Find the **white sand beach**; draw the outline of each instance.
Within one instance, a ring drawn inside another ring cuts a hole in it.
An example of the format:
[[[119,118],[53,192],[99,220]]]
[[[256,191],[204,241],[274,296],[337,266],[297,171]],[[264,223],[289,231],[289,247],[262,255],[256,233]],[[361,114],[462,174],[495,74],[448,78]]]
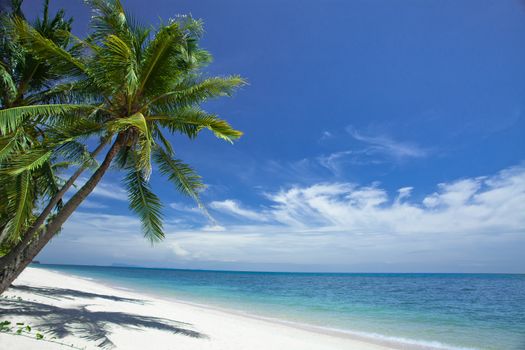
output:
[[[18,322],[31,325],[32,330],[21,335],[10,333],[0,333],[0,349],[22,350],[33,349],[69,349],[73,348],[88,349],[127,349],[246,350],[280,349],[293,350],[326,350],[330,349],[381,350],[394,349],[385,345],[371,343],[343,335],[327,334],[293,326],[177,301],[167,300],[107,286],[90,280],[41,269],[27,268],[19,277],[11,288],[0,297],[0,321],[8,320],[14,324]],[[36,331],[44,335],[44,340],[35,340]]]

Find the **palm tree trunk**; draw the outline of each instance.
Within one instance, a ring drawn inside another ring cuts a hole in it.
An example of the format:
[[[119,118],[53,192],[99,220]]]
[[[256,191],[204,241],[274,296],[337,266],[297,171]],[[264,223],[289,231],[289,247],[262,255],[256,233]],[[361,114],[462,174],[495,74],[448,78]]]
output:
[[[92,191],[97,185],[110,166],[114,158],[120,149],[124,139],[124,133],[119,135],[107,153],[103,162],[88,180],[62,208],[52,220],[48,223],[44,229],[39,231],[36,235],[27,235],[6,255],[0,258],[0,294],[4,292],[10,285],[50,240],[61,228],[64,223]]]

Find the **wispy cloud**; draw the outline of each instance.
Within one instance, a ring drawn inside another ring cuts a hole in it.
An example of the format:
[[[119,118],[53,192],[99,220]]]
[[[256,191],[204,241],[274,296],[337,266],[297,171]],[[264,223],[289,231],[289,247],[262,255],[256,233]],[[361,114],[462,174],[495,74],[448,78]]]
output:
[[[355,140],[360,143],[350,149],[345,149],[327,154],[322,155],[317,157],[318,164],[331,171],[335,176],[339,176],[343,175],[346,166],[351,165],[355,166],[370,165],[374,165],[388,163],[398,163],[411,159],[428,157],[429,151],[413,143],[398,141],[386,135],[375,135],[365,134],[357,130],[351,126],[346,127],[347,133]]]
[[[122,201],[127,201],[128,199],[127,193],[122,188],[117,185],[104,183],[100,183],[92,192],[94,196],[102,197]]]
[[[321,138],[320,136],[319,141],[323,141],[334,138],[333,132],[332,134],[331,132],[326,130],[321,133]]]
[[[226,231],[226,228],[223,226],[216,224],[214,225],[207,225],[203,227],[202,226],[202,231],[209,232],[221,232]]]
[[[195,206],[191,206],[178,202],[173,202],[169,204],[169,208],[170,207],[175,210],[190,213],[202,213],[202,210]]]
[[[350,165],[358,166],[362,165],[381,164],[385,162],[385,160],[377,158],[377,154],[373,151],[369,149],[357,149],[355,150],[347,150],[334,152],[327,155],[322,155],[317,158],[318,163],[323,167],[331,171],[335,176],[339,176],[343,175],[345,166]]]
[[[406,142],[397,141],[385,135],[366,135],[358,131],[350,125],[346,130],[353,138],[368,145],[370,151],[374,151],[380,153],[399,159],[408,158],[420,158],[428,155],[427,151],[415,144]]]
[[[413,195],[414,187],[404,187],[391,194],[378,184],[362,185],[344,182],[319,183],[309,186],[293,186],[263,195],[270,204],[256,208],[231,200],[213,202],[212,208],[237,216],[235,220],[214,225],[191,227],[182,222],[172,221],[166,223],[167,240],[152,249],[142,237],[139,221],[135,217],[78,212],[66,225],[64,232],[47,251],[77,251],[75,259],[83,255],[90,260],[94,251],[111,261],[131,261],[135,263],[173,264],[178,261],[206,262],[211,261],[275,264],[312,264],[313,260],[319,266],[336,265],[355,270],[413,270],[416,265],[420,270],[518,271],[525,261],[521,253],[525,245],[525,166],[515,166],[490,176],[466,178],[436,185],[436,190],[426,195]]]
[[[105,204],[101,203],[100,202],[87,199],[83,201],[81,205],[81,208],[86,209],[100,209],[107,208],[109,207]]]
[[[128,199],[126,191],[119,186],[121,185],[111,182],[105,181],[101,181],[95,188],[91,194],[92,196],[99,197],[121,201],[127,201]],[[76,187],[75,191],[86,183],[87,178],[79,178],[76,183]]]
[[[223,201],[214,201],[210,203],[210,207],[218,211],[246,219],[256,221],[266,221],[267,219],[263,213],[251,210],[244,208],[237,202],[233,200],[228,199]]]

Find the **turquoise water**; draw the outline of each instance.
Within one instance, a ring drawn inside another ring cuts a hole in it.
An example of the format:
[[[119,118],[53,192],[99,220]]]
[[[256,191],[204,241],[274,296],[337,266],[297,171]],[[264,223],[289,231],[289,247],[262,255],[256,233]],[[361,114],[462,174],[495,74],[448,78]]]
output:
[[[493,274],[354,274],[238,272],[159,269],[50,265],[32,265],[36,267],[54,270],[94,279],[115,285],[162,296],[225,308],[260,316],[305,324],[409,344],[422,349],[462,349],[525,350],[525,275]]]

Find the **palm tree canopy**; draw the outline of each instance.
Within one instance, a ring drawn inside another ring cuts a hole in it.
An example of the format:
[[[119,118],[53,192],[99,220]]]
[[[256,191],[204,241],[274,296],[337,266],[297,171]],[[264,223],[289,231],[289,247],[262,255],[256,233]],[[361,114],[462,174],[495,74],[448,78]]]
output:
[[[141,218],[144,235],[153,242],[164,237],[162,225],[162,204],[148,183],[152,170],[152,162],[158,166],[159,172],[175,185],[180,192],[196,200],[200,206],[199,189],[203,187],[201,179],[191,167],[176,157],[165,133],[175,133],[194,138],[205,128],[216,136],[231,143],[243,134],[216,115],[203,110],[200,105],[208,99],[230,95],[246,82],[239,76],[207,77],[201,71],[211,60],[211,55],[197,45],[203,33],[202,22],[187,16],[179,16],[153,30],[140,25],[126,14],[119,0],[87,0],[93,11],[90,35],[82,40],[69,35],[61,42],[54,41],[19,17],[13,19],[15,30],[24,47],[40,60],[46,62],[67,78],[52,87],[48,95],[59,96],[52,103],[18,107],[0,111],[0,132],[14,133],[18,126],[30,122],[40,125],[55,136],[45,146],[33,149],[18,163],[9,165],[9,172],[14,173],[23,167],[39,168],[41,159],[54,156],[65,141],[75,142],[95,134],[110,137],[117,134],[124,142],[119,151],[115,167],[126,172],[123,182],[128,192],[130,209]]]

